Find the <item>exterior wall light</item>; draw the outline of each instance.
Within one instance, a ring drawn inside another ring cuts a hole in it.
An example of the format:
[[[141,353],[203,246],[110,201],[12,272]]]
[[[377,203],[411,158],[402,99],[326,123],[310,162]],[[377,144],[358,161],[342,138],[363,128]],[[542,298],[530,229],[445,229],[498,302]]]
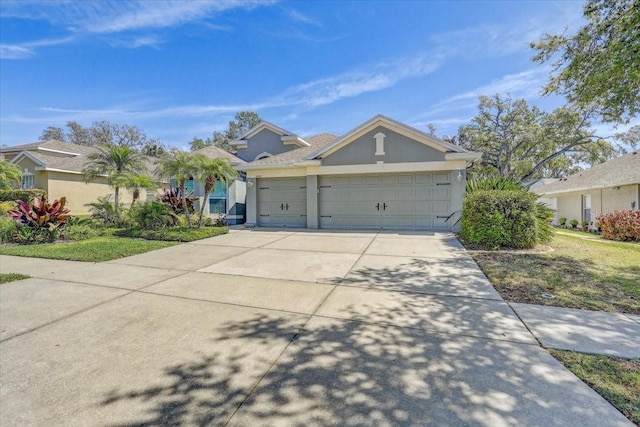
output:
[[[458,171],[458,174],[456,178],[458,182],[462,182],[463,178],[464,178],[461,172],[462,171]]]

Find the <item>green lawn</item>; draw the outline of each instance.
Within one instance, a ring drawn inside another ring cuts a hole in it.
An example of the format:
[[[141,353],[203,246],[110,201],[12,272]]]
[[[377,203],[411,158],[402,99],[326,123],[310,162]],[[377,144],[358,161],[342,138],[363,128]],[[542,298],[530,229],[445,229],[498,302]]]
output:
[[[583,381],[605,398],[636,425],[640,425],[640,360],[629,360],[597,355],[585,354],[568,351],[549,350],[551,354]]]
[[[556,234],[552,242],[545,247],[529,251],[469,251],[472,256],[504,299],[508,301],[612,312],[640,314],[640,245],[617,243],[595,239],[586,239],[566,233],[561,233]],[[551,293],[556,299],[543,299],[541,293]]]
[[[175,245],[177,242],[156,241],[112,236],[104,236],[81,241],[26,245],[0,245],[0,254],[9,255],[78,261],[96,262],[112,260]]]
[[[0,284],[15,281],[26,279],[30,277],[30,276],[25,275],[17,273],[0,273]]]

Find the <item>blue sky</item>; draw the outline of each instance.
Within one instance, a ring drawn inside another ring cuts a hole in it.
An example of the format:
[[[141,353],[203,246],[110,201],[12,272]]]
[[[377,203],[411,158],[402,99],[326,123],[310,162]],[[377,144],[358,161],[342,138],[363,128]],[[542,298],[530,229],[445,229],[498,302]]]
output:
[[[454,1],[450,2],[298,1],[106,1],[1,1],[0,8],[0,144],[13,145],[35,141],[48,125],[63,127],[70,119],[87,126],[97,119],[138,126],[151,137],[159,138],[168,145],[183,147],[195,136],[204,138],[223,128],[238,110],[252,110],[273,123],[304,136],[325,132],[341,135],[379,112],[424,130],[428,122],[435,124],[438,134],[455,134],[459,125],[467,122],[476,112],[478,94],[510,93],[549,110],[564,103],[560,97],[541,98],[538,94],[550,71],[549,66],[532,63],[529,45],[543,34],[574,30],[582,24],[582,1]]]

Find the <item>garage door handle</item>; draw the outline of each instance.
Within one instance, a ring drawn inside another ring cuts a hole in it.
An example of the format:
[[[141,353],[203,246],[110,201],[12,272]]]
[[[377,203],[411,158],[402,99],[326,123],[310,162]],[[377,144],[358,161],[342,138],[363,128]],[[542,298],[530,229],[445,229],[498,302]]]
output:
[[[333,216],[329,215],[320,215],[321,218],[330,218]]]
[[[449,183],[437,183],[435,184],[439,186],[442,185],[452,185]]]
[[[265,214],[261,214],[260,217],[268,217],[271,215],[266,214],[265,216]]]
[[[444,219],[449,218],[449,216],[436,216],[437,219]]]
[[[284,204],[282,204],[280,206],[282,211],[283,209],[284,211]]]
[[[383,210],[386,210],[387,205],[385,204],[387,203],[383,203]]]
[[[378,202],[375,206],[378,211],[380,209],[380,205]]]
[[[288,202],[285,206],[285,210],[288,210],[289,208]]]

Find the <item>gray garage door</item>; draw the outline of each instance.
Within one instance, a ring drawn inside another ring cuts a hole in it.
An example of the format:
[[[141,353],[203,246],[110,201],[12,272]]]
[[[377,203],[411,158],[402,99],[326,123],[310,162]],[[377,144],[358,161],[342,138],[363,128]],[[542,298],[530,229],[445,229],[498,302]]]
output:
[[[450,223],[445,221],[450,212],[450,200],[451,186],[449,173],[394,174],[338,176],[321,176],[319,182],[319,211],[321,228],[352,229],[399,229],[422,230],[450,230]]]
[[[258,189],[257,193],[258,201],[258,226],[283,227],[306,227],[307,223],[306,214],[306,177],[300,178],[286,178],[258,179]]]

